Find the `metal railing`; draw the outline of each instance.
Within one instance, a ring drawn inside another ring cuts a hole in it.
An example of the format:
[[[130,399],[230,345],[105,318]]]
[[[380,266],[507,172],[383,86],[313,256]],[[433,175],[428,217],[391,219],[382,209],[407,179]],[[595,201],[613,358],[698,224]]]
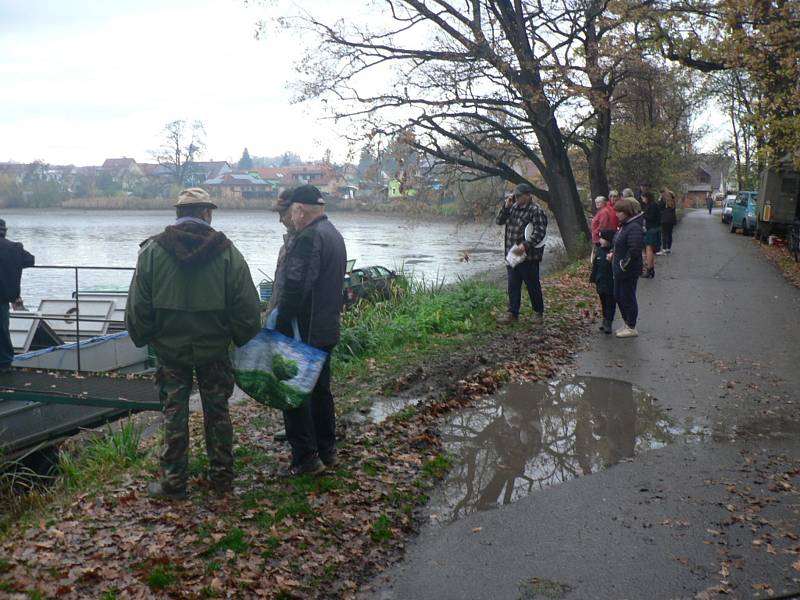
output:
[[[73,297],[75,301],[75,313],[62,317],[32,313],[31,315],[26,315],[15,313],[14,318],[30,319],[33,320],[37,319],[57,321],[62,320],[67,323],[74,320],[76,327],[76,361],[77,371],[81,372],[81,360],[80,347],[81,343],[80,324],[81,320],[86,323],[91,322],[114,323],[119,321],[112,319],[103,319],[91,317],[80,318],[80,290],[79,275],[80,271],[136,271],[133,267],[82,266],[66,265],[36,265],[31,269],[56,270],[70,270],[74,271],[74,287]]]

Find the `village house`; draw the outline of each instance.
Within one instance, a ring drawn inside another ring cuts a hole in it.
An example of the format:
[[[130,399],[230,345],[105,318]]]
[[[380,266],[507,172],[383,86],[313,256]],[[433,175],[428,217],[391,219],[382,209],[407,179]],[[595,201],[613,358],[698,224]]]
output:
[[[233,169],[227,161],[198,161],[191,163],[186,183],[187,187],[199,186],[204,184],[208,180],[215,179],[223,175],[233,172]]]
[[[684,197],[683,206],[688,207],[706,207],[707,193],[716,198],[723,197],[728,191],[728,185],[729,175],[734,163],[731,158],[720,155],[697,155],[695,162],[696,166],[692,172],[689,180],[684,186]]]
[[[346,185],[337,179],[335,169],[331,165],[320,163],[309,163],[279,167],[257,167],[250,171],[256,173],[264,180],[277,183],[281,189],[306,185],[313,185],[320,189],[324,194],[336,194],[339,185]]]
[[[246,200],[275,197],[278,193],[278,186],[264,180],[255,173],[244,173],[228,172],[202,182],[202,187],[206,188],[212,197],[230,200]]]
[[[142,170],[133,158],[121,157],[123,158],[112,158],[106,159],[98,171],[98,175],[102,174],[107,174],[116,185],[123,191],[129,191],[136,187],[144,175]]]

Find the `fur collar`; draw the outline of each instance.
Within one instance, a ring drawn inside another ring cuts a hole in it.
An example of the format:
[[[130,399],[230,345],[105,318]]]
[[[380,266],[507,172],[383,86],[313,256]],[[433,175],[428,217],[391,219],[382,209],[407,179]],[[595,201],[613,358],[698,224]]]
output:
[[[186,222],[179,225],[169,226],[160,234],[153,238],[165,251],[176,259],[181,265],[190,266],[200,265],[209,262],[231,246],[231,241],[222,233],[217,231],[210,227],[190,222]]]

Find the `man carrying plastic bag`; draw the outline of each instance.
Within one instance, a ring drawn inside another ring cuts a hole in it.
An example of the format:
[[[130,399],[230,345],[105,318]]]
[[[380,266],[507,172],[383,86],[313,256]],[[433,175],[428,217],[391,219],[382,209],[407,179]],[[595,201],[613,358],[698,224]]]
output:
[[[292,323],[296,318],[301,339],[309,345],[329,353],[308,401],[296,408],[283,410],[287,438],[291,446],[292,458],[287,474],[321,473],[326,467],[334,467],[338,462],[335,444],[335,413],[333,396],[330,389],[330,354],[339,340],[346,256],[346,250],[343,238],[324,213],[324,201],[319,190],[310,184],[296,188],[291,197],[292,219],[296,234],[287,252],[280,286],[283,291],[278,306],[277,331],[289,336],[293,336]]]

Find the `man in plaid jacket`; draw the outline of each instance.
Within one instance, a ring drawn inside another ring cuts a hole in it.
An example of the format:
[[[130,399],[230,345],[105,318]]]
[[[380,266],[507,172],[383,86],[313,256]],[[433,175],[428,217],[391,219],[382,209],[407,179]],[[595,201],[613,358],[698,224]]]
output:
[[[526,285],[534,313],[534,322],[543,323],[544,304],[539,276],[539,266],[544,253],[544,243],[547,225],[547,218],[544,212],[533,200],[533,190],[531,186],[523,183],[516,186],[514,193],[507,198],[496,219],[497,225],[505,225],[505,252],[507,256],[510,250],[515,254],[524,256],[523,260],[513,267],[507,265],[509,305],[507,313],[501,318],[501,322],[507,323],[518,320],[520,308],[522,282]],[[532,225],[532,231],[527,240],[525,234],[526,226]]]

